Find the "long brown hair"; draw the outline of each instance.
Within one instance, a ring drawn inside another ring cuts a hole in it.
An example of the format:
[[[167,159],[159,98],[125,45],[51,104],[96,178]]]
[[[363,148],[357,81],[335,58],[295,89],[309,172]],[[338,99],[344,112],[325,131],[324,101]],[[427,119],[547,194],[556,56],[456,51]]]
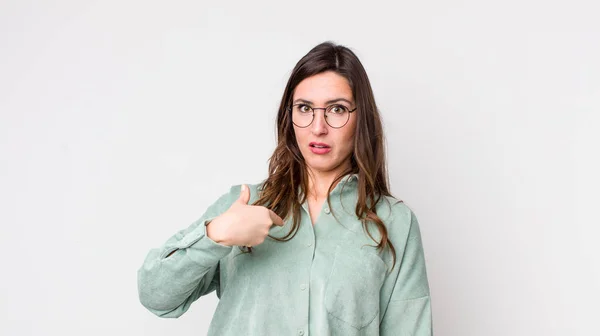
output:
[[[279,108],[277,119],[277,145],[269,161],[269,176],[263,183],[261,195],[253,204],[267,206],[285,220],[289,215],[293,216],[293,225],[289,233],[281,238],[268,236],[278,241],[287,241],[294,237],[299,228],[301,208],[308,194],[308,176],[305,161],[298,147],[289,110],[296,86],[304,79],[326,71],[333,71],[348,80],[357,108],[357,120],[354,141],[354,148],[351,158],[351,167],[337,176],[329,188],[327,202],[331,206],[329,195],[336,184],[347,174],[358,174],[358,200],[356,205],[355,214],[363,222],[363,227],[371,239],[377,243],[367,228],[367,220],[375,223],[381,237],[377,245],[378,251],[389,247],[393,256],[393,265],[396,260],[396,251],[388,237],[387,230],[382,221],[376,213],[376,206],[382,197],[391,196],[386,168],[385,145],[382,123],[367,74],[359,59],[349,48],[326,41],[316,46],[300,59],[294,68],[286,85]]]

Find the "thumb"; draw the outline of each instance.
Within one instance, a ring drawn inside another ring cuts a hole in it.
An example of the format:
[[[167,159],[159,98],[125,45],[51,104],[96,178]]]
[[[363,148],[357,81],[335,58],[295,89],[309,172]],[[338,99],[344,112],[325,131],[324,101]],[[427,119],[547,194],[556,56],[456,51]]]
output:
[[[248,187],[244,184],[241,185],[241,190],[240,195],[237,201],[243,204],[248,204],[250,197],[250,191]]]

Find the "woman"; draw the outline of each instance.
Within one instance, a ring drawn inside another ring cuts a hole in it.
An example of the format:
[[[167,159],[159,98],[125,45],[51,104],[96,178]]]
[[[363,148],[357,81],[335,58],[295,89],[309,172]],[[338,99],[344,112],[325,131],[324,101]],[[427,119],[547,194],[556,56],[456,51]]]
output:
[[[200,297],[215,290],[220,300],[209,328],[209,335],[344,335],[432,335],[432,321],[429,288],[419,227],[414,213],[401,201],[396,200],[389,192],[381,121],[367,74],[355,54],[346,47],[327,42],[316,46],[297,63],[286,86],[277,116],[278,142],[270,161],[268,178],[263,183],[234,186],[207,209],[199,219],[173,236],[161,247],[150,251],[138,273],[139,300],[151,312],[162,317],[180,317]]]

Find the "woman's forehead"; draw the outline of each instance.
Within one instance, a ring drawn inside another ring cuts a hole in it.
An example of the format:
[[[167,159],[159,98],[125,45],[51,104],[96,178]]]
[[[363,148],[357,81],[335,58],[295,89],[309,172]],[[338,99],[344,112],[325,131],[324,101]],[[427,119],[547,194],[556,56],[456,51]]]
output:
[[[303,79],[295,88],[293,96],[293,100],[301,99],[305,101],[318,104],[321,103],[331,102],[337,99],[344,99],[351,102],[353,102],[352,91],[348,82],[344,77],[333,72],[326,72]]]

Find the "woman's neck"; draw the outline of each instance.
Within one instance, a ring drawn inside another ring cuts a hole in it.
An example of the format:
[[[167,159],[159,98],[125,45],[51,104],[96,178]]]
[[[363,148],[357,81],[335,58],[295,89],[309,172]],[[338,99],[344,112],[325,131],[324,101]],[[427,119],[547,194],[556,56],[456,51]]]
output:
[[[330,186],[338,175],[344,170],[342,169],[338,169],[326,172],[318,171],[309,171],[308,188],[307,194],[310,199],[317,200],[321,200],[326,199],[328,195],[328,191]]]

